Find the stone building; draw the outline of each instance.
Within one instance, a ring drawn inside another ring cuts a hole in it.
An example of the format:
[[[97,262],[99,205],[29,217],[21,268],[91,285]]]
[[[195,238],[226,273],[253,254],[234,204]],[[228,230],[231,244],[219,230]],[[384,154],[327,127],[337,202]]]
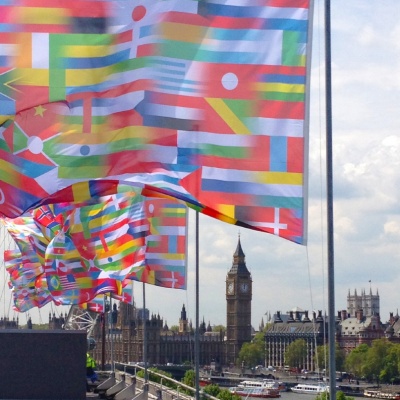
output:
[[[146,333],[147,343],[147,359],[150,364],[172,364],[194,363],[195,331],[191,323],[187,318],[185,305],[183,304],[178,322],[178,332],[171,331],[159,315],[149,315],[133,305],[120,303],[118,310],[113,309],[113,313],[111,328],[105,328],[104,322],[100,317],[93,330],[93,337],[97,344],[93,352],[96,360],[108,365],[112,361],[127,363],[132,362],[142,362],[144,358],[144,338]],[[251,275],[246,266],[245,257],[239,238],[233,258],[232,266],[226,277],[226,300],[227,304],[226,319],[226,331],[213,332],[210,323],[206,326],[204,319],[199,328],[199,365],[212,365],[216,366],[234,364],[237,358],[242,344],[250,341],[252,337],[251,316],[252,282]]]
[[[146,333],[147,343],[147,359],[149,364],[172,364],[194,363],[195,331],[187,317],[185,305],[182,307],[178,324],[178,332],[171,331],[158,314],[143,318],[146,313],[139,310],[132,305],[121,302],[118,310],[113,310],[114,315],[113,322],[106,332],[104,322],[100,317],[93,330],[93,337],[97,344],[93,351],[96,360],[103,360],[106,365],[112,361],[127,363],[132,362],[142,362],[144,358],[144,338]],[[204,319],[199,328],[199,365],[227,365],[235,362],[242,344],[250,341],[252,337],[251,316],[252,284],[251,275],[246,266],[245,257],[239,238],[231,268],[227,274],[226,281],[227,319],[226,331],[213,332],[210,323],[206,326]]]
[[[347,354],[360,345],[363,344],[371,345],[373,340],[385,337],[385,327],[380,318],[380,299],[378,290],[374,296],[371,287],[368,295],[364,289],[359,296],[355,290],[353,295],[348,292],[347,301],[347,313],[345,309],[338,313],[336,332],[336,342],[343,351]]]
[[[390,315],[389,321],[385,329],[385,337],[390,341],[394,343],[399,344],[400,342],[400,318],[398,314],[394,315],[391,312]]]
[[[285,362],[284,356],[287,347],[297,339],[301,339],[305,340],[307,348],[307,353],[302,363],[301,367],[310,370],[315,370],[315,362],[314,357],[316,346],[327,344],[328,333],[327,324],[320,310],[317,316],[315,312],[310,320],[308,312],[297,309],[288,312],[285,316],[279,312],[275,315],[272,323],[267,329],[265,333],[266,359],[265,364],[284,368]]]
[[[239,352],[243,343],[250,342],[252,337],[251,316],[252,286],[252,280],[251,275],[247,268],[245,260],[245,255],[241,246],[240,237],[233,258],[233,264],[226,278],[227,323],[227,349],[226,360],[228,365],[234,363],[238,357]]]
[[[146,333],[147,343],[147,360],[149,364],[166,364],[170,363],[177,364],[194,363],[194,353],[195,333],[186,317],[185,305],[183,305],[179,322],[179,332],[171,331],[159,315],[152,315],[146,320],[141,319],[134,306],[126,303],[120,303],[117,320],[115,326],[108,330],[104,336],[106,340],[104,353],[102,343],[102,320],[97,324],[93,334],[96,344],[94,351],[95,360],[101,360],[105,354],[105,365],[113,361],[125,363],[134,362],[144,362],[144,336]],[[206,327],[204,320],[199,327],[199,361],[201,365],[208,365],[212,362],[221,362],[224,357],[225,346],[224,337],[224,332],[212,332],[210,324]]]
[[[354,290],[354,294],[350,294],[350,289],[347,297],[347,309],[348,317],[355,318],[359,310],[362,310],[363,316],[367,317],[371,317],[373,315],[380,315],[380,299],[378,290],[374,296],[371,287],[368,295],[365,290],[362,290],[360,295],[358,295],[356,290]]]
[[[380,300],[378,290],[374,296],[371,289],[368,295],[364,289],[359,296],[355,290],[353,295],[348,292],[347,301],[347,310],[339,311],[336,319],[335,340],[339,347],[347,354],[357,347],[362,344],[371,345],[373,340],[385,337],[392,341],[400,341],[400,322],[398,317],[391,316],[391,321],[387,327],[380,320]],[[314,362],[315,344],[319,345],[328,343],[328,332],[327,325],[320,312],[310,320],[307,313],[294,310],[286,316],[276,315],[271,327],[267,331],[265,337],[267,353],[266,362],[270,365],[283,366],[285,349],[290,343],[299,338],[306,340],[307,346],[307,356],[302,367],[314,371]]]
[[[344,311],[338,313],[336,336],[336,342],[343,351],[347,354],[360,345],[363,344],[371,345],[373,340],[383,338],[385,335],[385,327],[381,322],[379,314],[374,314],[367,316],[364,315],[364,311],[361,307],[356,313],[354,317],[349,317],[347,313]]]
[[[148,310],[136,309],[134,305],[120,303],[119,308],[115,304],[109,318],[112,322],[106,333],[104,322],[99,318],[93,330],[93,336],[97,343],[94,353],[96,360],[103,360],[106,364],[112,361],[127,363],[132,362],[142,362],[144,358],[144,338],[146,332],[147,344],[147,359],[150,364],[172,364],[194,363],[195,331],[187,317],[185,305],[182,306],[178,322],[178,331],[171,331],[160,315],[150,315]],[[226,298],[226,331],[213,332],[209,322],[207,327],[204,320],[199,327],[199,365],[231,365],[236,362],[242,345],[252,340],[251,313],[252,291],[252,277],[246,265],[244,254],[239,237],[236,249],[233,255],[233,263],[227,274],[225,290]],[[316,347],[328,343],[328,333],[327,320],[320,311],[309,316],[308,311],[295,309],[285,314],[277,313],[265,332],[266,359],[265,364],[281,367],[285,365],[284,355],[287,347],[297,339],[304,339],[307,345],[307,354],[302,364],[303,369],[315,370],[314,357]],[[363,290],[359,296],[356,291],[347,295],[347,309],[339,312],[336,321],[336,343],[347,353],[362,343],[371,344],[373,340],[385,337],[392,341],[400,342],[400,321],[398,316],[391,315],[391,320],[388,326],[382,325],[379,314],[379,292],[374,295],[370,289],[369,295]],[[55,323],[61,323],[54,316],[49,319]]]

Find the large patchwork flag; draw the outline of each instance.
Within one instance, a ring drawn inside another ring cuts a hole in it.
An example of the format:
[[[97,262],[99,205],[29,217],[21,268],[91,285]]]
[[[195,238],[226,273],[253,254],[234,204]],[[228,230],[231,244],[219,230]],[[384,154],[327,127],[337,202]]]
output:
[[[131,279],[127,279],[122,282],[119,282],[119,293],[115,292],[112,292],[109,294],[111,298],[129,304],[133,304],[134,302],[133,291],[133,287],[134,281],[130,280]],[[98,313],[102,313],[106,312],[105,301],[105,295],[98,295],[90,301],[86,303],[79,304],[79,308],[83,309]]]
[[[128,281],[133,280],[165,287],[182,289],[186,289],[186,236],[187,214],[186,206],[173,199],[144,197],[140,189],[120,185],[115,189],[118,193],[82,203],[66,203],[42,206],[32,212],[36,223],[50,240],[45,253],[45,274],[50,292],[55,300],[63,305],[88,303],[99,294],[111,293],[114,298],[127,302],[132,302],[132,292]]]
[[[32,217],[25,216],[14,219],[2,219],[3,223],[11,236],[17,244],[18,249],[5,251],[4,256],[6,269],[10,276],[9,286],[12,291],[14,300],[14,309],[23,312],[33,307],[41,307],[52,301],[57,305],[64,304],[72,304],[89,300],[100,293],[107,293],[114,290],[118,293],[121,292],[114,280],[108,277],[94,277],[81,267],[78,254],[67,245],[57,248],[57,255],[63,257],[69,268],[59,269],[60,274],[55,277],[46,272],[46,253],[58,244],[45,237]],[[43,210],[37,210],[38,215],[43,216]],[[48,220],[45,222],[49,222],[49,213],[47,213]],[[62,283],[62,293],[59,291]],[[48,227],[53,226],[50,222]],[[46,220],[40,218],[42,222]]]
[[[65,201],[64,197],[73,184],[109,180],[114,182],[138,184],[183,200],[190,206],[223,221],[277,235],[301,244],[306,244],[306,203],[308,94],[310,57],[312,0],[144,0],[137,2],[122,0],[72,0],[64,3],[51,0],[7,0],[0,5],[0,214],[15,217],[46,202]],[[81,202],[89,197],[84,185],[77,185],[72,191]]]
[[[6,268],[10,276],[9,286],[13,291],[15,310],[24,311],[35,306],[40,307],[50,301],[64,305],[81,304],[85,303],[90,309],[92,300],[98,296],[106,293],[118,300],[129,303],[133,301],[133,280],[165,287],[182,289],[186,289],[186,229],[187,219],[186,206],[173,199],[163,198],[149,198],[142,195],[141,190],[119,185],[116,194],[77,204],[69,203],[42,206],[32,211],[32,216],[27,216],[1,220],[18,246],[17,250],[5,251]]]
[[[5,219],[1,219],[1,222],[5,227],[17,245],[16,249],[4,251],[5,268],[9,275],[9,280],[8,285],[11,290],[14,303],[14,309],[20,312],[24,312],[33,307],[41,307],[54,300],[51,295],[48,289],[43,266],[40,260],[40,254],[46,242],[40,231],[30,217],[19,217],[13,220]]]
[[[53,298],[61,304],[65,305],[78,304],[89,301],[98,295],[110,292],[116,290],[116,282],[107,274],[97,269],[87,268],[81,260],[79,252],[70,237],[61,232],[50,242],[46,251],[45,274],[49,290]]]
[[[27,261],[25,257],[17,250],[10,250],[4,252],[4,257],[6,270],[9,274],[9,280],[8,285],[11,291],[14,304],[13,309],[19,312],[24,312],[34,307],[42,307],[53,300],[56,305],[60,304],[52,298],[47,286],[47,282],[43,272],[43,266],[37,262],[33,262]]]
[[[172,199],[144,197],[139,189],[133,192],[132,188],[120,185],[116,194],[101,198],[98,202],[90,202],[83,204],[76,204],[72,207],[53,205],[56,215],[62,214],[63,226],[62,230],[53,240],[46,253],[46,273],[48,277],[52,271],[58,275],[59,266],[71,265],[74,257],[85,269],[101,276],[107,276],[120,282],[129,279],[165,287],[186,289],[186,259],[187,245],[186,241],[187,211],[186,206]],[[71,253],[65,252],[67,248],[75,252],[75,256]],[[71,254],[70,260],[66,261],[67,254]],[[114,294],[119,290],[113,290]]]

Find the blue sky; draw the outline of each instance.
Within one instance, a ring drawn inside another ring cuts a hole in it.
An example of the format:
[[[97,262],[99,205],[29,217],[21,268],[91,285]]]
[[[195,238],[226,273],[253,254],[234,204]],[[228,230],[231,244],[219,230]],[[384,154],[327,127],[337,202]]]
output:
[[[390,312],[396,312],[400,305],[398,294],[400,257],[400,123],[398,110],[400,95],[400,2],[396,0],[367,1],[363,0],[332,0],[332,49],[334,216],[335,270],[335,310],[345,309],[347,293],[364,290],[380,291],[381,319],[387,322]],[[226,324],[225,278],[231,266],[239,235],[253,281],[252,323],[256,330],[266,312],[287,311],[296,307],[308,310],[327,310],[326,215],[324,73],[323,0],[315,1],[311,87],[310,121],[308,246],[301,246],[277,237],[228,225],[205,216],[200,215],[200,319],[213,324]],[[190,211],[189,232],[188,291],[183,291],[146,286],[146,305],[153,313],[160,314],[170,325],[177,325],[182,305],[185,304],[189,319],[195,320],[195,235],[194,212]],[[142,284],[135,284],[137,305],[142,306]],[[42,322],[47,322],[50,309],[47,305],[40,312]],[[31,310],[34,322],[40,320],[38,310]],[[20,314],[20,322],[25,324],[25,316]]]

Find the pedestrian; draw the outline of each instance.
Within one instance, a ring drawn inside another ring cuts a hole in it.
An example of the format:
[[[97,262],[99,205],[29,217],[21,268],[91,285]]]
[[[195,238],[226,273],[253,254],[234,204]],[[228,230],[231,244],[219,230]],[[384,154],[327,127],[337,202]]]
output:
[[[90,386],[88,381],[89,379],[93,383],[97,381],[98,379],[96,372],[95,373],[96,364],[95,360],[91,357],[89,353],[87,353],[86,364],[86,388],[87,392],[91,392]]]

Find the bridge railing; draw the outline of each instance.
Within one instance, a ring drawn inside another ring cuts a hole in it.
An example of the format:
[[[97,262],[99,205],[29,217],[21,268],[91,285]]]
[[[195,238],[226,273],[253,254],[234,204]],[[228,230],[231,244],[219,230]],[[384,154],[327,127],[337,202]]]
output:
[[[152,382],[149,378],[149,393],[154,395],[161,400],[193,400],[196,396],[196,389],[172,378],[155,371],[153,371],[147,368],[148,376],[154,375],[160,377],[160,383]],[[136,372],[139,370],[145,371],[145,367],[135,364],[136,365],[120,363],[114,363],[114,369],[127,373],[132,373],[136,376],[137,382],[137,387],[141,390],[145,382],[145,379],[137,377]],[[204,399],[215,400],[220,400],[215,397],[204,392],[200,388],[200,397]],[[176,385],[177,389],[172,389],[169,387],[162,384],[168,381]],[[192,395],[188,395],[185,391],[189,391]]]

